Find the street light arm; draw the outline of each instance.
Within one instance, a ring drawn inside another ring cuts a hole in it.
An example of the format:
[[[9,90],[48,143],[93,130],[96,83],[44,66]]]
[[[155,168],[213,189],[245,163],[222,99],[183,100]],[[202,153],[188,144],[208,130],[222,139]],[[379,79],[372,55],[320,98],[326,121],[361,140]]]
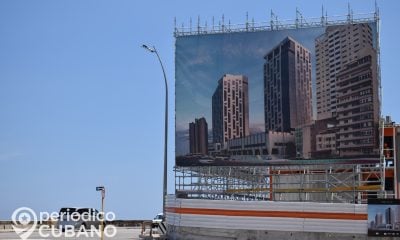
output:
[[[167,96],[168,94],[168,86],[167,79],[164,67],[160,57],[158,53],[158,52],[154,46],[153,47],[153,48],[149,50],[155,53],[156,54],[162,69],[165,82],[166,92]],[[166,99],[168,99],[167,97]]]

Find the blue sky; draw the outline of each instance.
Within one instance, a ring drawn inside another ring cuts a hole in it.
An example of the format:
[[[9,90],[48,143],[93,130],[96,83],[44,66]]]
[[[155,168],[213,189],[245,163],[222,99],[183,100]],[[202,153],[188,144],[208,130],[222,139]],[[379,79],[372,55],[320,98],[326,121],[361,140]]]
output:
[[[0,219],[8,219],[16,207],[27,206],[39,211],[56,211],[63,206],[93,206],[99,208],[100,196],[95,190],[96,185],[105,185],[107,189],[106,210],[115,211],[118,218],[127,219],[151,218],[161,210],[164,109],[164,86],[161,70],[155,57],[140,48],[142,42],[156,46],[164,62],[170,87],[169,146],[169,192],[173,194],[174,134],[174,42],[173,33],[175,16],[179,24],[183,22],[187,25],[191,16],[195,20],[199,14],[209,25],[214,15],[217,21],[224,15],[234,23],[244,23],[246,12],[257,21],[269,21],[270,8],[282,19],[294,19],[296,5],[306,17],[320,17],[322,3],[328,11],[328,15],[343,15],[347,13],[347,0],[329,1],[288,1],[287,5],[277,1],[239,1],[234,4],[229,0],[213,1],[188,1],[178,0],[166,1],[118,0],[55,1],[49,0],[28,1],[16,0],[1,0],[0,8]],[[392,115],[394,120],[400,121],[400,113],[395,104],[399,87],[397,70],[400,51],[398,43],[399,34],[396,18],[400,9],[399,1],[378,1],[381,11],[381,53],[383,92],[383,113]],[[350,1],[354,12],[371,12],[374,8],[374,1],[357,0]]]

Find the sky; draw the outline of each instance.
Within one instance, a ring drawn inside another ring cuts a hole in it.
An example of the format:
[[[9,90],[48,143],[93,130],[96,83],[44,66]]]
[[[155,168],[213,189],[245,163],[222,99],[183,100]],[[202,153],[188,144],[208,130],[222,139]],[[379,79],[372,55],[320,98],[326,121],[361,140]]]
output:
[[[100,194],[94,190],[96,186],[102,185],[106,187],[105,211],[114,211],[118,219],[150,219],[162,210],[162,187],[164,123],[164,83],[161,69],[155,55],[140,47],[143,43],[156,46],[164,64],[168,80],[170,105],[168,146],[169,172],[168,193],[174,193],[173,165],[174,161],[174,62],[175,40],[173,36],[175,16],[179,26],[183,23],[188,26],[191,18],[211,23],[213,15],[217,22],[223,17],[233,23],[245,23],[246,13],[257,22],[268,22],[271,8],[280,19],[294,19],[297,6],[305,17],[320,17],[322,3],[330,16],[347,14],[347,1],[312,0],[308,1],[293,0],[288,2],[262,0],[233,2],[228,0],[212,1],[154,0],[146,1],[121,0],[115,1],[107,0],[39,0],[33,1],[1,0],[0,8],[0,219],[9,219],[15,209],[23,206],[32,208],[36,211],[58,211],[60,207],[75,206],[100,208]],[[400,51],[398,42],[399,32],[396,18],[400,9],[400,1],[380,0],[378,4],[381,12],[381,67],[383,91],[383,115],[390,114],[395,121],[400,121],[400,112],[396,106],[399,84],[397,70]],[[356,0],[350,2],[354,13],[365,13],[374,11],[374,1]]]

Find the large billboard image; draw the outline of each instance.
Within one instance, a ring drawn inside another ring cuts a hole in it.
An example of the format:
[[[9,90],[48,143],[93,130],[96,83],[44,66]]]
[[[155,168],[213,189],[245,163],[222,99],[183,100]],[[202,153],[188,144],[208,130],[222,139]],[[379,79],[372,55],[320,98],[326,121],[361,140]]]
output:
[[[176,86],[176,166],[194,165],[248,165],[295,159],[355,159],[379,156],[379,80],[377,60],[377,26],[375,22],[363,23],[268,31],[240,32],[183,36],[176,37],[175,70]]]

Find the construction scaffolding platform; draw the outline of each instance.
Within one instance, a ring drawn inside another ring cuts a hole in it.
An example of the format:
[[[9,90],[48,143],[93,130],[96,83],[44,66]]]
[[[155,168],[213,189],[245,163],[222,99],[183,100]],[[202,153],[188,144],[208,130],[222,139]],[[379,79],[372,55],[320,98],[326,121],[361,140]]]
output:
[[[352,203],[367,203],[367,199],[382,198],[394,198],[394,191],[385,191],[385,175],[390,175],[393,169],[383,167],[380,159],[341,159],[335,160],[291,160],[272,162],[268,162],[263,166],[197,166],[175,167],[175,176],[176,196],[180,198],[213,199],[225,199],[249,201],[265,200],[284,201],[327,202]]]

